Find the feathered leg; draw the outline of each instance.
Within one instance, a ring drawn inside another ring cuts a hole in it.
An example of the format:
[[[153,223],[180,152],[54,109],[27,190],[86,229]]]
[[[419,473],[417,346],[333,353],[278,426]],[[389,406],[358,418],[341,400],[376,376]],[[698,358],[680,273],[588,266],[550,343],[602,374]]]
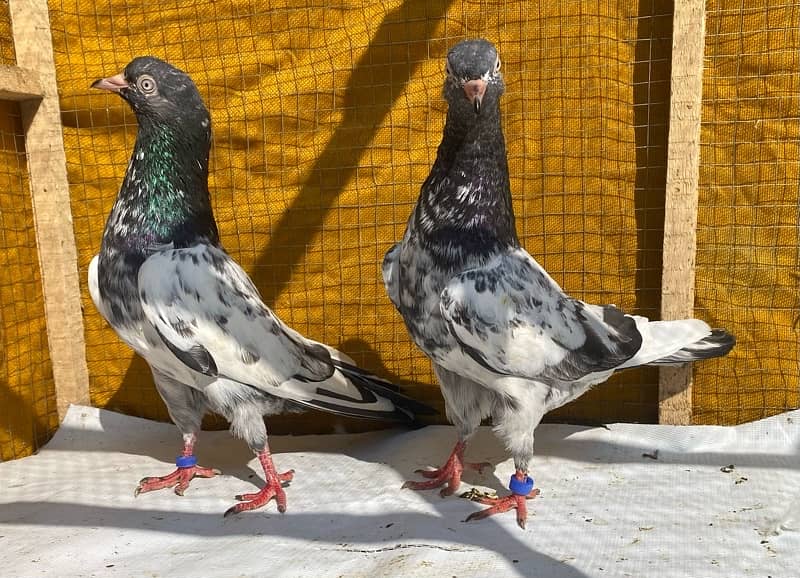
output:
[[[492,402],[492,393],[476,383],[434,364],[434,369],[441,386],[448,418],[454,425],[458,433],[458,440],[446,463],[439,468],[431,470],[415,470],[428,480],[426,481],[406,481],[402,487],[417,490],[433,489],[447,484],[439,493],[443,497],[453,494],[459,488],[463,471],[466,466],[480,472],[487,467],[492,467],[488,462],[478,463],[464,462],[464,453],[469,439],[479,425],[483,416],[489,413]]]
[[[539,490],[533,487],[534,481],[528,475],[529,463],[533,456],[534,442],[534,431],[544,415],[545,401],[545,389],[531,382],[509,384],[508,390],[516,394],[506,400],[500,400],[495,406],[492,413],[495,432],[503,439],[514,460],[516,470],[509,482],[510,495],[496,498],[475,498],[474,501],[491,506],[486,509],[472,514],[466,518],[465,522],[483,519],[492,515],[505,512],[513,509],[517,509],[517,523],[523,530],[526,526],[527,512],[526,501],[539,495]]]
[[[220,470],[197,466],[194,454],[194,447],[206,407],[205,398],[202,393],[179,382],[152,368],[155,384],[168,409],[170,416],[182,434],[184,442],[182,453],[176,460],[176,470],[167,476],[143,478],[135,490],[135,495],[174,486],[174,492],[181,497],[194,477],[210,478],[220,474]]]

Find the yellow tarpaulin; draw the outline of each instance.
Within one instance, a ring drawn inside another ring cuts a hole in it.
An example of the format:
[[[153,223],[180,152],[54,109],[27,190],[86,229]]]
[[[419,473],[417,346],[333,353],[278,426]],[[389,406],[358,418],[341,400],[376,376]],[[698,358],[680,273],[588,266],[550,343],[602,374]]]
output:
[[[135,117],[118,97],[88,90],[93,79],[119,72],[135,55],[150,54],[166,59],[193,75],[212,113],[214,138],[211,172],[213,202],[225,246],[249,272],[269,305],[299,332],[346,350],[360,363],[408,386],[410,394],[442,407],[428,361],[413,346],[400,319],[384,293],[379,269],[383,254],[398,239],[440,140],[446,108],[442,98],[443,58],[449,46],[466,36],[484,35],[499,45],[508,89],[503,108],[518,225],[526,246],[573,295],[654,313],[657,306],[659,269],[649,256],[660,251],[659,231],[641,231],[661,193],[637,173],[642,138],[636,134],[634,76],[647,77],[637,62],[637,3],[583,2],[523,3],[373,2],[254,4],[249,2],[140,4],[117,2],[53,2],[51,11],[81,276],[98,249],[104,222],[123,176],[135,134]],[[92,403],[149,417],[167,417],[146,368],[117,338],[95,311],[83,287]],[[652,421],[656,415],[656,373],[634,371],[561,413],[562,417],[596,420],[619,419]],[[314,415],[304,427],[318,430],[331,420]],[[273,418],[272,429],[284,427]]]

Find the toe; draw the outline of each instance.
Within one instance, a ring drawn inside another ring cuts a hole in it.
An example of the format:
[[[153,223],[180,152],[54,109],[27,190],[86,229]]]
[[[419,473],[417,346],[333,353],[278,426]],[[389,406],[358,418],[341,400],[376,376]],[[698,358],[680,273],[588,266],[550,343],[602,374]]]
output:
[[[442,498],[444,498],[453,495],[456,489],[452,484],[448,483],[448,485],[442,488],[439,493]]]

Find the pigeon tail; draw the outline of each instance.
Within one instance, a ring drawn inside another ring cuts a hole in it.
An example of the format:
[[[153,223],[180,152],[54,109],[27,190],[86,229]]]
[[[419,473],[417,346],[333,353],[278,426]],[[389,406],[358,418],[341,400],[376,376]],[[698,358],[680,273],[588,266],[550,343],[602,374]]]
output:
[[[676,365],[684,363],[724,356],[731,351],[736,342],[735,337],[724,329],[713,329],[709,336],[681,349],[673,354],[658,359],[649,363],[649,365]]]
[[[415,415],[435,415],[439,412],[434,409],[401,393],[398,386],[386,380],[380,378],[354,365],[341,360],[333,359],[333,364],[348,378],[355,384],[364,388],[378,396],[388,399],[394,404],[401,421],[416,422]]]

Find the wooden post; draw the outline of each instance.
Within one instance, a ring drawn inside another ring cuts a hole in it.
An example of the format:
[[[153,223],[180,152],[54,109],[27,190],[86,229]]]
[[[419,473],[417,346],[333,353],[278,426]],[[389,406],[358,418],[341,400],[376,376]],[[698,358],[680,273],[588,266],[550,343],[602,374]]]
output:
[[[664,320],[694,317],[694,296],[696,240],[703,61],[705,45],[705,0],[683,0],[674,4],[671,85],[671,108],[670,112],[665,210],[661,315]],[[659,379],[659,422],[667,424],[690,424],[692,419],[692,364],[682,366],[661,368]]]
[[[26,153],[43,289],[49,348],[53,370],[59,418],[63,418],[70,403],[88,404],[89,390],[76,251],[64,152],[60,113],[47,0],[8,0],[18,68],[36,73],[40,86],[42,98],[21,100],[20,107],[26,138]]]

